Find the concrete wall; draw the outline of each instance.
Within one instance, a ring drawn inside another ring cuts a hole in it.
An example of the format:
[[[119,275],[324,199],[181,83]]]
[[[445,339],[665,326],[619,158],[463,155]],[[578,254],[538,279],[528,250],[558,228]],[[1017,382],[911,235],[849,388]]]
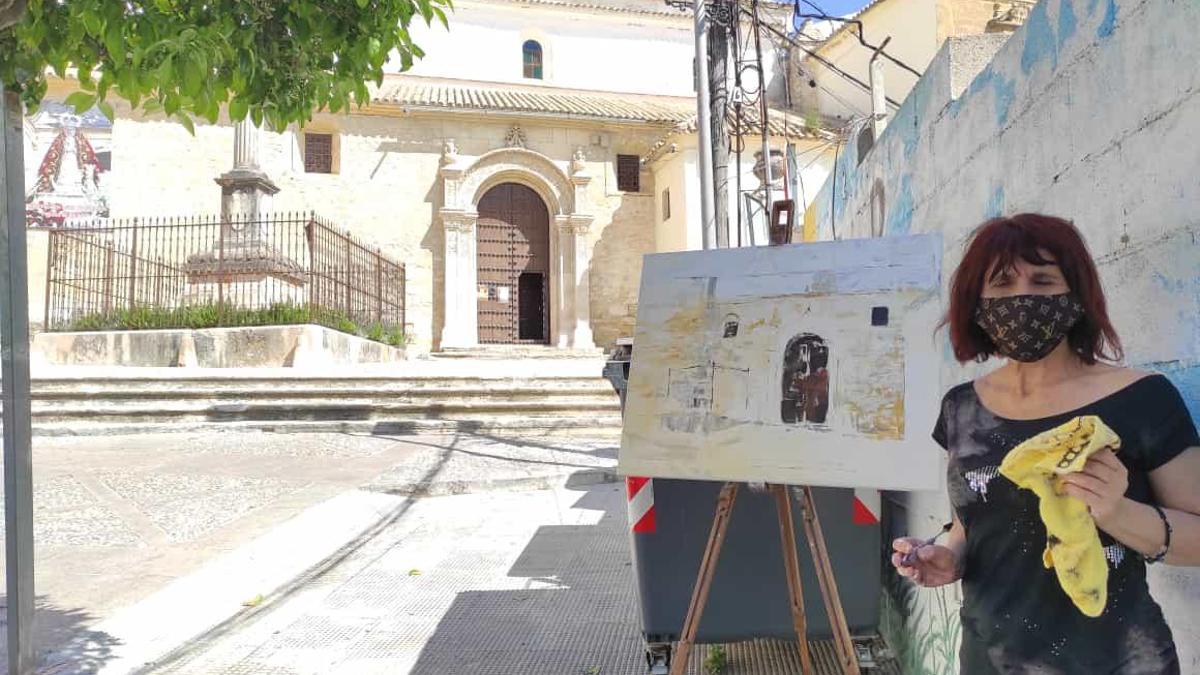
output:
[[[538,84],[523,77],[522,46],[527,39],[537,40],[544,49],[544,84],[560,87],[654,94],[690,95],[694,94],[692,70],[693,52],[690,12],[665,17],[506,3],[461,2],[450,17],[449,32],[438,23],[428,28],[422,23],[412,29],[413,37],[427,55],[408,72],[419,75],[499,82]],[[669,9],[659,2],[630,2],[642,9],[660,13]]]
[[[834,179],[826,183],[811,212],[821,238],[867,237],[872,235],[872,194],[883,194],[883,236],[942,230],[946,244],[943,283],[961,258],[961,244],[972,228],[991,215],[1039,210],[1069,217],[1083,230],[1102,273],[1112,316],[1125,343],[1129,365],[1165,372],[1178,385],[1196,418],[1200,419],[1200,198],[1200,157],[1194,137],[1200,122],[1200,43],[1193,32],[1200,23],[1200,4],[1167,0],[1045,0],[981,72],[977,68],[999,45],[992,39],[955,40],[942,50],[863,164],[840,160]],[[1151,585],[1175,632],[1186,674],[1200,671],[1200,569],[1153,568]],[[957,641],[956,588],[917,594],[911,602],[924,606],[925,626],[912,626],[913,606],[899,608],[911,619],[907,629],[928,632],[944,642]],[[898,525],[913,534],[934,531],[948,513],[945,493],[913,493],[900,500],[907,517]],[[951,649],[917,654],[913,672],[957,673]],[[943,333],[942,388],[981,374],[983,367],[963,368],[953,361]],[[854,157],[853,144],[842,149],[841,157]]]
[[[35,365],[72,365],[95,366],[233,368],[290,367],[302,368],[341,365],[389,363],[404,361],[405,350],[315,325],[163,330],[44,333],[36,335],[31,348],[31,359]]]

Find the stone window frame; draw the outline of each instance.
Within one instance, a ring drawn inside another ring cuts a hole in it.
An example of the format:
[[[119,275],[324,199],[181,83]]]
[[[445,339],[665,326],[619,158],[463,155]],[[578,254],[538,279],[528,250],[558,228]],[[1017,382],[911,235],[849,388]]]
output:
[[[524,40],[522,44],[522,78],[528,80],[545,81],[546,49],[538,39],[531,37]],[[537,61],[531,63],[531,55]]]
[[[670,187],[663,189],[661,198],[662,210],[662,221],[666,222],[670,220],[671,214]]]
[[[340,173],[340,135],[337,129],[329,125],[313,124],[298,130],[298,139],[299,143],[301,171],[309,175],[336,175]],[[307,147],[309,135],[319,135],[330,136],[330,162],[328,171],[310,171],[308,164],[308,154]]]
[[[640,155],[634,154],[617,154],[614,161],[614,169],[616,176],[617,191],[625,193],[640,193],[642,189],[641,172],[642,168]]]

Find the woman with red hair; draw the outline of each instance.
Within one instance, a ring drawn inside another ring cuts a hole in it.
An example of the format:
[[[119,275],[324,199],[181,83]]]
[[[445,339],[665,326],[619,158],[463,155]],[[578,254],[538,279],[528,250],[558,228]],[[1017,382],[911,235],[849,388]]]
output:
[[[1200,440],[1181,395],[1165,377],[1113,365],[1123,358],[1121,343],[1109,319],[1097,269],[1078,230],[1068,221],[1033,213],[988,221],[976,231],[951,282],[949,310],[944,321],[959,362],[1003,357],[1007,363],[987,375],[948,391],[932,437],[949,453],[949,490],[955,519],[943,546],[908,538],[895,540],[892,562],[899,572],[921,586],[933,587],[963,581],[961,671],[964,675],[1019,674],[1060,675],[1136,674],[1177,675],[1181,670],[1172,634],[1147,586],[1146,564],[1200,566]],[[1065,492],[1085,502],[1096,524],[1109,568],[1107,605],[1099,617],[1090,618],[1077,609],[1042,560],[1048,537],[1036,496],[998,473],[1004,456],[1022,441],[1083,415],[1097,415],[1123,440],[1118,454],[1106,449],[1092,456],[1082,471],[1063,478]]]

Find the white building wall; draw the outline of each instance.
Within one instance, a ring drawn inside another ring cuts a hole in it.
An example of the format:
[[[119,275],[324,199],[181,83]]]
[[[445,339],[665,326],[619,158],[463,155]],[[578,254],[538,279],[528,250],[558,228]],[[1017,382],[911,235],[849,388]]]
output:
[[[1044,0],[1020,29],[980,73],[981,52],[996,51],[997,38],[956,39],[943,49],[865,161],[857,166],[852,143],[841,152],[835,179],[827,182],[811,211],[823,237],[870,237],[872,192],[880,188],[885,196],[884,236],[940,230],[945,236],[944,283],[962,256],[962,243],[972,228],[990,216],[1035,210],[1069,217],[1081,228],[1098,263],[1114,323],[1124,342],[1128,365],[1164,372],[1182,392],[1195,419],[1200,419],[1200,270],[1200,158],[1194,138],[1200,122],[1200,44],[1193,29],[1200,24],[1200,5],[1162,0]],[[907,617],[909,672],[955,674],[957,589],[935,591],[907,592],[898,616]],[[1157,566],[1150,571],[1151,587],[1174,631],[1184,673],[1200,673],[1200,569]],[[936,530],[949,512],[945,491],[909,494],[900,501],[908,516],[899,528],[920,537]],[[981,374],[985,367],[962,367],[953,360],[944,332],[937,334],[944,365],[939,375],[943,389]]]
[[[523,83],[601,91],[690,96],[694,93],[692,71],[693,53],[692,26],[687,14],[661,17],[598,11],[568,10],[499,3],[462,2],[452,15],[448,32],[439,22],[428,28],[422,22],[412,28],[413,38],[427,54],[407,72],[414,75],[495,82]],[[544,80],[530,80],[523,77],[522,46],[527,39],[535,39],[544,47]],[[647,7],[659,12],[666,6],[651,2]],[[398,59],[390,67],[398,71]]]
[[[700,229],[701,211],[699,196],[699,168],[697,150],[693,147],[678,150],[660,161],[654,172],[654,183],[657,188],[655,222],[655,251],[660,252],[671,252],[689,250],[698,250],[702,248],[702,234]],[[667,220],[663,220],[662,197],[664,189],[670,191],[671,217]]]
[[[920,72],[924,71],[939,48],[936,0],[887,0],[882,4],[869,10],[862,17],[866,40],[877,45],[890,36],[887,53]],[[816,101],[816,111],[825,118],[849,119],[869,114],[872,109],[871,97],[867,91],[825,66],[810,58],[799,62],[802,72],[793,83],[794,90],[798,90],[798,100]],[[864,83],[870,83],[870,62],[873,52],[858,41],[856,34],[846,31],[820,50],[820,56]],[[896,101],[903,101],[917,81],[917,76],[886,60],[884,66],[885,92]],[[816,89],[809,87],[809,78],[819,84]]]

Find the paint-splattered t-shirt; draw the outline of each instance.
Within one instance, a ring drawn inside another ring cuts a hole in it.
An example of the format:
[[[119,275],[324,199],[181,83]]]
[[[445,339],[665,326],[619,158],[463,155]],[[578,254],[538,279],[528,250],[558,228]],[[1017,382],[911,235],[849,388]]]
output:
[[[1011,420],[995,416],[982,405],[972,383],[962,384],[946,394],[933,436],[949,453],[949,490],[953,507],[966,530],[960,663],[962,675],[1178,675],[1180,668],[1171,632],[1147,587],[1146,566],[1140,554],[1101,532],[1101,541],[1110,565],[1108,604],[1102,616],[1091,620],[1080,612],[1061,588],[1053,571],[1042,564],[1047,532],[1039,516],[1037,497],[999,474],[998,468],[1005,455],[1020,442],[1080,415],[1098,415],[1124,442],[1118,456],[1129,470],[1129,498],[1146,503],[1154,501],[1148,475],[1190,447],[1199,445],[1196,428],[1178,391],[1166,378],[1155,374],[1078,410],[1038,420]]]

